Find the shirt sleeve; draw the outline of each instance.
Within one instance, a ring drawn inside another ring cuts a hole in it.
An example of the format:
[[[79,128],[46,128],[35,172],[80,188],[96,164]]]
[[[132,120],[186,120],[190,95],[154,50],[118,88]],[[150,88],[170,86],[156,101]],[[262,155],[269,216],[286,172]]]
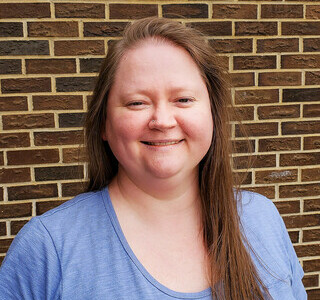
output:
[[[39,218],[35,217],[23,227],[13,241],[5,258],[0,269],[0,299],[23,299],[27,300],[32,299],[36,300],[41,299],[59,299],[59,294],[61,278],[61,269],[59,259],[53,242],[49,233]]]
[[[293,293],[293,294],[297,300],[302,300],[307,299],[307,295],[306,291],[302,282],[302,278],[304,277],[304,272],[302,267],[299,262],[298,258],[295,251],[283,220],[279,213],[278,216],[279,214],[280,225],[282,230],[283,240],[285,242],[286,248],[288,255],[292,274],[291,285]]]

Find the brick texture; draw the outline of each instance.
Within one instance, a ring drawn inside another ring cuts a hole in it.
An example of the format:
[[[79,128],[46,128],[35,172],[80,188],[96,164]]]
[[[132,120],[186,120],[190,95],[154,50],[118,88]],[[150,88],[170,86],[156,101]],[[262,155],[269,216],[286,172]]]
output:
[[[228,0],[216,1],[195,0],[165,1],[84,1],[41,1],[5,0],[0,2],[0,214],[1,258],[5,254],[13,238],[27,221],[34,215],[39,215],[71,198],[85,189],[86,181],[86,154],[83,145],[84,138],[83,121],[96,77],[108,48],[118,40],[128,23],[140,18],[156,15],[174,19],[202,31],[221,59],[222,64],[229,70],[236,114],[232,116],[232,141],[234,152],[232,159],[236,178],[243,178],[243,188],[260,193],[273,200],[288,227],[290,237],[305,270],[304,283],[310,299],[320,299],[319,267],[320,245],[320,10],[319,1]],[[241,118],[242,126],[236,121],[236,115]]]

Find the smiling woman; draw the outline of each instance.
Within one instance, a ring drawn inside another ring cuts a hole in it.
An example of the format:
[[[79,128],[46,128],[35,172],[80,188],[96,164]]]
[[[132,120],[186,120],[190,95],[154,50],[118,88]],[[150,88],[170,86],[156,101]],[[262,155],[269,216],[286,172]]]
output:
[[[272,202],[261,195],[239,190],[232,176],[228,110],[231,103],[231,95],[226,74],[213,51],[200,33],[177,22],[159,18],[146,18],[135,22],[127,28],[122,39],[110,48],[100,73],[86,119],[86,136],[89,159],[89,183],[87,192],[40,216],[33,218],[16,236],[0,270],[0,299],[7,299],[197,299],[226,299],[230,300],[257,299],[307,299],[301,280],[303,273],[281,217]]]
[[[107,142],[119,163],[118,177],[127,176],[131,179],[135,178],[135,183],[140,189],[144,190],[157,184],[158,178],[165,178],[173,183],[183,182],[187,186],[197,177],[198,165],[207,152],[211,144],[213,129],[213,123],[208,92],[204,81],[196,64],[184,48],[175,46],[167,41],[160,41],[150,38],[132,49],[127,51],[119,64],[113,85],[109,93],[107,108],[107,117],[102,136]],[[163,192],[164,186],[159,187]]]

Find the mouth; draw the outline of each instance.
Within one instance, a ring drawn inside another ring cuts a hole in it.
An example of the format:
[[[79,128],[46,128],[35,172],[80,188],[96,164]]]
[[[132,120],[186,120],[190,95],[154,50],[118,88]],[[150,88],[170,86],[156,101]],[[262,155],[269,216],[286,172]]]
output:
[[[154,146],[165,146],[174,145],[179,143],[183,141],[183,138],[182,140],[168,141],[160,141],[162,142],[158,141],[153,142],[147,141],[142,141],[142,143],[147,145]]]

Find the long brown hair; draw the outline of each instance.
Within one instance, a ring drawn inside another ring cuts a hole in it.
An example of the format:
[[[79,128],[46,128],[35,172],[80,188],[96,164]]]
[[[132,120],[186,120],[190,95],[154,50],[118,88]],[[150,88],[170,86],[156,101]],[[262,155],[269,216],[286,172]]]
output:
[[[235,186],[230,160],[231,152],[229,118],[228,110],[231,103],[231,95],[227,75],[218,58],[203,36],[197,31],[178,22],[160,18],[152,17],[136,21],[126,28],[122,39],[111,46],[101,69],[91,102],[89,107],[85,125],[87,149],[89,158],[88,171],[89,180],[88,191],[98,190],[108,185],[118,170],[118,163],[107,142],[102,141],[101,134],[107,117],[106,108],[109,92],[114,80],[116,71],[121,58],[126,51],[146,39],[152,38],[167,41],[184,48],[191,56],[199,68],[204,79],[209,93],[214,126],[212,143],[209,150],[199,165],[199,182],[202,212],[203,235],[208,254],[210,265],[209,272],[213,296],[223,299],[241,300],[246,299],[266,299],[264,294],[270,296],[265,286],[259,276],[243,242],[247,242],[240,229],[240,221],[237,209],[238,190]],[[218,280],[223,283],[219,289],[215,284]]]

